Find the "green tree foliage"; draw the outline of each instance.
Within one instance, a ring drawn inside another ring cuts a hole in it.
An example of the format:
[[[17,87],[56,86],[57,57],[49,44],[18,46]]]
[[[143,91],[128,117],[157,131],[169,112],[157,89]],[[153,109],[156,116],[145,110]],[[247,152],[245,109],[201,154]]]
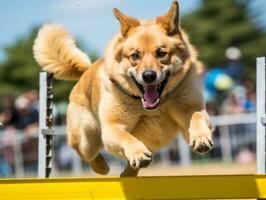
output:
[[[0,65],[0,97],[6,94],[16,92],[18,93],[32,89],[38,89],[39,83],[39,76],[40,68],[33,58],[32,48],[34,40],[37,34],[38,28],[34,28],[27,36],[19,38],[15,43],[8,46],[5,50],[6,57],[4,61]],[[75,83],[75,81],[69,81],[55,80],[54,95],[56,101],[68,100],[68,97],[71,89]],[[90,53],[90,57],[93,61],[97,59],[97,54],[94,52]]]
[[[181,19],[182,26],[189,34],[191,40],[198,50],[200,58],[208,67],[226,66],[226,59],[224,53],[226,49],[231,46],[235,46],[240,48],[243,54],[242,60],[245,66],[246,74],[247,77],[255,78],[255,60],[257,56],[266,56],[266,33],[254,23],[255,19],[251,17],[248,1],[242,0],[202,0],[201,6],[196,10],[184,16],[182,20]]]

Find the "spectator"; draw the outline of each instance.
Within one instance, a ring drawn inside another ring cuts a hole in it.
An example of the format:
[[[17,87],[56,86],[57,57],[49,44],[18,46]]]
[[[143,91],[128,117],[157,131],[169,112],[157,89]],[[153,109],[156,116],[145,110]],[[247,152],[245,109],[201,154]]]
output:
[[[11,126],[16,127],[16,125],[19,121],[19,115],[17,110],[15,106],[15,96],[14,94],[10,94],[4,97],[2,102],[2,106],[0,110],[0,122],[2,122],[4,126],[5,127],[9,127]],[[3,126],[2,127],[3,129]]]
[[[235,82],[240,83],[243,77],[243,66],[240,61],[241,57],[242,57],[242,53],[240,49],[236,47],[230,47],[226,49],[225,54],[226,57],[228,61],[228,63],[226,67],[226,71],[227,73]]]
[[[15,103],[15,105],[18,111],[19,115],[19,121],[17,124],[16,128],[19,129],[23,129],[27,132],[26,133],[32,134],[36,134],[37,133],[38,123],[38,111],[35,109],[31,107],[30,101],[27,97],[26,95],[22,95],[18,97]]]
[[[11,112],[2,108],[0,108],[0,130],[4,130],[5,125],[7,125],[11,119],[12,116]]]
[[[0,177],[7,177],[11,175],[12,174],[12,170],[9,164],[5,158],[5,157],[2,152],[0,155]]]
[[[39,98],[38,91],[36,90],[31,90],[27,92],[24,95],[27,99],[29,102],[29,107],[34,110],[38,110],[37,111],[39,110],[39,105],[38,96]]]
[[[256,93],[253,91],[249,91],[251,92],[247,92],[247,96],[245,102],[244,101],[244,106],[245,112],[249,113],[254,112],[256,112]]]
[[[223,114],[236,114],[243,113],[244,111],[244,110],[241,103],[240,99],[238,97],[235,92],[231,91],[228,96],[226,100],[222,103],[221,112]]]

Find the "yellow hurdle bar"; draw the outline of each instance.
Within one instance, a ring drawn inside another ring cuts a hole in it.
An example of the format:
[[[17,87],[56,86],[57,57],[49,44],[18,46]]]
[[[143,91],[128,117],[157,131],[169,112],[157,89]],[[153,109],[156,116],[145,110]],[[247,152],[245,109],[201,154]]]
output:
[[[207,175],[209,176],[204,176],[152,177],[124,178],[101,177],[97,178],[69,178],[35,179],[7,179],[0,180],[0,200],[6,200],[14,199],[25,200],[33,199],[44,200],[99,200],[145,200],[200,199],[220,199],[253,198],[266,199],[266,175]]]

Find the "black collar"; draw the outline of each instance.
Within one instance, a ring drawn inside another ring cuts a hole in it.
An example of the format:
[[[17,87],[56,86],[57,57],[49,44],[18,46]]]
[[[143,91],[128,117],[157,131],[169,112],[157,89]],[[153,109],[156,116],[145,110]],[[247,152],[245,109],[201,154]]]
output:
[[[121,85],[115,80],[114,79],[110,79],[112,83],[113,83],[115,87],[125,94],[131,97],[133,97],[131,98],[138,100],[136,99],[141,99],[141,97],[139,96],[137,96],[133,94]]]

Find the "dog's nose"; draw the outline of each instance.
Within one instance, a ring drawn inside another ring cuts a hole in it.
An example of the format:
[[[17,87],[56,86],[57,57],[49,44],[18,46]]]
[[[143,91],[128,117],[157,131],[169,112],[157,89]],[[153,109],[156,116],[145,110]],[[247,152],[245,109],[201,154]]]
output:
[[[142,77],[144,81],[144,82],[149,83],[154,82],[152,81],[156,80],[157,76],[156,72],[152,70],[145,70],[142,75]]]

